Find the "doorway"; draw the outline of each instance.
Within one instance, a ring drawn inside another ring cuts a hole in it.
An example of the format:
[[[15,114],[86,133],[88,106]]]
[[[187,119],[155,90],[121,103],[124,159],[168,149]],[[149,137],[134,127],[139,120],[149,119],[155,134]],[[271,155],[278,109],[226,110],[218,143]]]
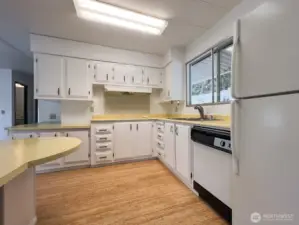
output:
[[[14,121],[14,125],[28,124],[28,100],[28,86],[20,83],[21,82],[15,82],[14,85],[14,104],[15,112],[14,117],[15,117],[13,121]]]

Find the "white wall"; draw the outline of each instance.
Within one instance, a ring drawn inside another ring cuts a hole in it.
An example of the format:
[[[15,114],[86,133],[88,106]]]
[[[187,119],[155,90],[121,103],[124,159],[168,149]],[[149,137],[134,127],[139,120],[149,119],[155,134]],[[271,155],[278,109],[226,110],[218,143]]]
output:
[[[29,57],[23,53],[18,50],[17,50],[4,41],[3,41],[0,36],[0,68],[7,69],[22,71],[29,73],[33,73],[33,59]]]
[[[12,74],[11,70],[5,69],[0,69],[0,140],[4,140],[7,136],[7,132],[3,128],[8,127],[12,126],[12,85],[11,87],[12,79]]]
[[[125,50],[102,46],[98,45],[94,45],[86,43],[67,40],[37,35],[31,34],[30,38],[31,46],[31,51],[39,53],[43,53],[57,55],[61,55],[65,56],[83,58],[93,60],[114,62],[134,65],[154,67],[162,68],[163,57],[158,55],[151,54]]]
[[[38,100],[38,122],[60,122],[61,118],[61,105],[60,101],[44,100]],[[51,114],[55,114],[56,115],[56,119],[51,119]]]
[[[122,95],[108,94],[104,92],[104,88],[101,86],[94,86],[93,91],[94,95],[93,100],[94,101],[93,106],[94,110],[93,115],[116,114],[164,114],[168,112],[168,107],[160,104],[160,90],[155,90],[149,95],[142,95],[138,94],[134,95]]]
[[[186,47],[186,57],[185,61],[187,62],[191,60],[197,56],[203,53],[208,49],[217,43],[229,37],[233,36],[233,24],[235,20],[243,16],[254,9],[266,0],[244,0],[227,14],[214,26],[203,35],[192,43]],[[224,105],[205,106],[205,111],[209,114],[219,114],[230,115],[230,104]],[[191,114],[198,113],[191,107],[183,107],[181,112],[185,114]],[[184,86],[186,89],[186,75],[185,78],[185,82]]]

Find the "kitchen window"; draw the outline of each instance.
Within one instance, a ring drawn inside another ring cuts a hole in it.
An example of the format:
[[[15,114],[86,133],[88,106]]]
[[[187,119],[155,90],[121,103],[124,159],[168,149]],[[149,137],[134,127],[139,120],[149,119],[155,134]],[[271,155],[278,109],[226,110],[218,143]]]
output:
[[[210,104],[225,103],[229,103],[231,99],[231,75],[232,45],[232,37],[228,40],[224,41],[210,49],[206,52],[200,56],[196,58],[187,64],[187,105],[192,106],[198,104]]]

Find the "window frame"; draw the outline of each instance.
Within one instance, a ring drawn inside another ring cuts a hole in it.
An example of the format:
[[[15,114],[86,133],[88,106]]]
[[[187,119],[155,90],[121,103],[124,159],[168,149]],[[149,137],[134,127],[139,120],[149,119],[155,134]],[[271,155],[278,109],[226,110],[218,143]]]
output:
[[[219,52],[224,49],[232,45],[233,45],[233,37],[229,38],[221,41],[215,45],[205,51],[201,54],[195,57],[191,60],[189,61],[185,64],[186,68],[186,107],[193,107],[197,105],[198,104],[191,104],[191,90],[192,92],[190,80],[191,80],[191,66],[209,57],[210,55],[212,58],[212,102],[210,103],[203,103],[199,105],[215,105],[230,104],[230,102],[220,102],[220,54],[217,54],[217,75],[216,73],[217,79],[216,78],[217,83],[217,87],[216,94],[217,92],[216,101],[215,103],[215,85],[214,80],[215,76],[214,61],[214,54]]]

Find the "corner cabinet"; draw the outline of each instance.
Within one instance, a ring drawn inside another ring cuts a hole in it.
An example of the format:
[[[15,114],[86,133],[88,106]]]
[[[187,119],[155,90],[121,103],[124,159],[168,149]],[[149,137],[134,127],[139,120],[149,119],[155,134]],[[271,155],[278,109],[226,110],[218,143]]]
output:
[[[86,60],[51,55],[41,54],[35,54],[34,59],[34,84],[35,90],[34,95],[35,99],[64,100],[92,100],[92,84],[90,80],[90,73],[92,73],[91,63]]]
[[[162,101],[183,101],[184,99],[183,86],[183,79],[184,75],[183,68],[183,64],[180,62],[173,61],[168,64],[165,68],[165,73],[164,78],[165,80],[163,90],[161,94],[161,97]]]
[[[183,177],[183,179],[189,183],[191,182],[191,175],[190,177],[191,171],[191,154],[190,156],[191,150],[191,146],[190,139],[191,141],[190,132],[191,128],[187,125],[182,125],[176,124],[175,129],[175,141],[176,169],[179,174]]]
[[[164,136],[164,140],[165,148],[164,146],[165,158],[165,162],[173,169],[175,169],[176,162],[175,161],[175,124],[171,123],[165,123]]]

